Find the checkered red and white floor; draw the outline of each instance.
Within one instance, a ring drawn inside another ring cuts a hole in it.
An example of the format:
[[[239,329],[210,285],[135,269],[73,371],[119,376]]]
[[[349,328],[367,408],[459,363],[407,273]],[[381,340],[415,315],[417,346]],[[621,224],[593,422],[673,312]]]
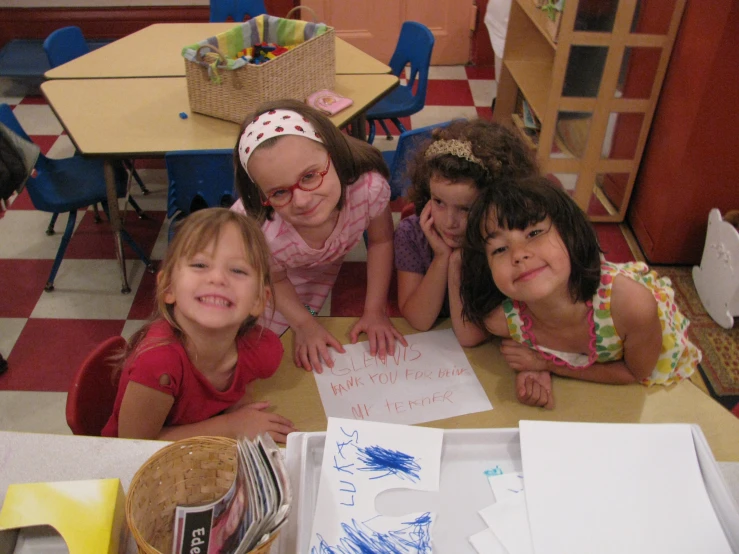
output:
[[[64,414],[67,388],[76,369],[85,356],[96,344],[113,335],[130,336],[151,314],[154,276],[144,271],[144,265],[129,252],[127,266],[132,293],[121,295],[119,273],[113,246],[113,238],[107,223],[95,224],[90,210],[77,218],[77,225],[56,279],[54,292],[43,291],[66,223],[66,216],[60,216],[55,236],[46,236],[49,214],[35,211],[27,195],[23,192],[0,217],[0,352],[8,360],[10,368],[0,379],[0,430],[69,433]],[[403,122],[410,129],[456,118],[492,117],[491,103],[496,87],[492,67],[454,67],[432,67],[425,108]],[[32,95],[16,82],[0,78],[0,102],[9,104],[25,130],[48,156],[61,158],[73,155],[74,147],[42,96]],[[151,193],[143,197],[136,186],[131,191],[148,216],[140,221],[129,209],[125,224],[137,242],[155,260],[161,260],[166,248],[168,224],[165,220],[167,189],[166,172],[160,163],[138,170]],[[361,243],[349,256],[323,315],[360,315],[357,290],[364,286],[366,251]],[[609,259],[620,262],[635,258],[618,225],[599,225],[598,232]],[[382,150],[394,148],[397,143],[378,136],[374,144]]]

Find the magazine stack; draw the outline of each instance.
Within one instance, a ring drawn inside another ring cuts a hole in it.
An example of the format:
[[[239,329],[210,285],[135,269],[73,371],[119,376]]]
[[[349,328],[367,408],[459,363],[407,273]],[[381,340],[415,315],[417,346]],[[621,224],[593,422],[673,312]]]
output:
[[[281,452],[269,435],[261,435],[254,439],[240,438],[237,442],[238,457],[237,474],[232,486],[223,497],[209,504],[197,506],[177,506],[175,514],[172,552],[179,554],[194,552],[213,554],[245,554],[253,551],[261,552],[263,547],[265,552],[281,527],[287,519],[292,500],[289,481]]]

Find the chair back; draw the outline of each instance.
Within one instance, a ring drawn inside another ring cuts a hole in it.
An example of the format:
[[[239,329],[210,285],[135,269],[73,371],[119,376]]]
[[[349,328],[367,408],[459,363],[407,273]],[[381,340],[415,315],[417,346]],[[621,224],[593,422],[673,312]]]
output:
[[[115,364],[112,357],[120,353],[126,344],[126,340],[119,335],[106,340],[95,348],[87,357],[77,371],[69,391],[66,406],[66,417],[68,425],[75,435],[99,436],[103,428],[112,414],[117,393],[118,381],[113,379],[112,374]]]
[[[418,84],[414,96],[414,102],[412,108],[419,111],[424,107],[428,82],[428,76],[433,48],[435,39],[430,30],[423,24],[412,21],[407,21],[403,23],[397,45],[389,63],[393,75],[400,76],[403,69],[410,65],[410,73],[406,75],[408,84],[402,86],[413,92],[416,80]]]
[[[23,129],[15,116],[11,107],[7,103],[2,103],[0,106],[0,122],[26,141],[33,142]]]
[[[390,177],[389,181],[391,192],[391,200],[404,196],[411,183],[408,171],[408,164],[415,156],[419,147],[431,139],[434,129],[441,128],[448,126],[453,121],[449,121],[403,132],[399,137],[397,146],[395,152],[384,152],[383,155],[390,169]]]
[[[46,38],[43,44],[51,69],[77,58],[89,52],[89,47],[80,28],[75,26],[68,26],[54,31]]]
[[[267,13],[264,0],[210,0],[210,22],[225,22],[231,19],[237,22],[241,22],[245,20],[246,16],[253,18],[259,15]]]
[[[234,166],[232,149],[218,149],[214,150],[197,150],[169,152],[165,156],[169,184],[167,217],[174,217],[178,212],[185,216],[198,209],[209,207],[230,207],[236,199],[234,188]]]

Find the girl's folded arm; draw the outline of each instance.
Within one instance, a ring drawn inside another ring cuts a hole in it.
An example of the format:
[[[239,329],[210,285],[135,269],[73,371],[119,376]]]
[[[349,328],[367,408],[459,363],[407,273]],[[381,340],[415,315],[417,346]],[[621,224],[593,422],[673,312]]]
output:
[[[642,381],[650,376],[658,361],[662,344],[662,333],[661,324],[657,311],[657,304],[651,291],[636,281],[623,276],[616,276],[612,288],[611,311],[616,331],[623,341],[624,356],[622,360],[605,363],[597,363],[583,371],[572,370],[557,366],[554,370],[558,375],[611,384],[627,384]]]
[[[423,331],[429,330],[438,317],[443,305],[447,289],[447,261],[435,256],[425,274],[406,271],[397,271],[398,291],[398,304],[403,317],[416,329]]]

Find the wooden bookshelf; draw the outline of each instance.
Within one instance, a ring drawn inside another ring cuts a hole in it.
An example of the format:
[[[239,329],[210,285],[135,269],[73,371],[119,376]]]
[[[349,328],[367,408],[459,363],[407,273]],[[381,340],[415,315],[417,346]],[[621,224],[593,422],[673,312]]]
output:
[[[577,176],[573,197],[584,210],[596,203],[605,209],[590,214],[593,221],[620,222],[624,219],[656,105],[686,0],[672,0],[673,9],[660,8],[662,20],[655,23],[650,5],[636,0],[567,0],[556,40],[551,36],[547,15],[537,7],[534,0],[512,0],[505,51],[494,113],[494,120],[508,124],[517,130],[536,154],[542,173],[569,173]],[[521,93],[542,125],[536,143],[527,135],[520,117],[516,115],[516,99]],[[561,131],[569,127],[557,122],[570,118],[589,118],[586,139],[574,148],[568,147],[566,134]],[[643,114],[635,119],[632,114]]]

